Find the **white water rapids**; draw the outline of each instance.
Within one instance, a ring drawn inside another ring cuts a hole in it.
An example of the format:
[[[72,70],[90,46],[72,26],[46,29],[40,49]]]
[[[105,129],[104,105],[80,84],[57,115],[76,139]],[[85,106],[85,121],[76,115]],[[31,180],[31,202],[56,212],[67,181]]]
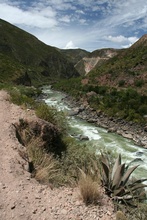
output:
[[[131,165],[135,165],[139,164],[139,166],[135,171],[134,173],[136,178],[147,178],[147,149],[142,148],[134,144],[134,142],[121,136],[114,133],[109,133],[104,129],[96,126],[78,118],[79,117],[71,116],[67,116],[70,127],[70,134],[76,137],[76,136],[81,135],[87,136],[90,140],[85,141],[86,145],[93,150],[95,150],[98,154],[101,148],[102,149],[107,149],[117,154],[121,153],[123,161],[126,163],[128,163],[135,159],[137,160]],[[46,96],[45,103],[50,106],[54,106],[59,110],[63,110],[61,111],[67,112],[71,111],[71,108],[67,105],[65,104],[63,98],[66,96],[62,93],[57,91],[52,90],[50,87],[43,87],[43,92]]]

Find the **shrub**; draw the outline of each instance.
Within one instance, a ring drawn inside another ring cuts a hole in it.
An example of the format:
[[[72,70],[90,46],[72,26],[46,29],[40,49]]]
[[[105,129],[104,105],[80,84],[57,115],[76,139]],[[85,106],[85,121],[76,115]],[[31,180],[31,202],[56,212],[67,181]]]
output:
[[[100,86],[99,89],[99,94],[104,95],[105,95],[107,91],[107,87],[105,86]]]
[[[142,199],[144,193],[144,187],[146,187],[147,185],[142,184],[142,182],[146,181],[147,179],[143,179],[135,180],[131,182],[129,182],[129,177],[138,166],[136,166],[129,168],[129,164],[127,167],[125,164],[121,164],[121,155],[118,156],[113,167],[112,167],[110,162],[107,158],[106,156],[102,155],[102,161],[101,159],[102,166],[102,170],[101,174],[102,180],[102,184],[104,187],[108,196],[112,197],[112,199],[118,202],[122,202],[129,205],[133,205],[134,204],[129,202],[132,201]],[[140,191],[140,189],[143,189],[143,190]]]
[[[140,106],[138,110],[141,115],[147,115],[147,104],[144,104]]]
[[[97,182],[93,180],[91,176],[90,175],[86,175],[82,170],[81,173],[81,174],[78,185],[80,190],[80,191],[83,201],[86,205],[93,204],[99,204],[102,196],[101,197],[100,188]]]
[[[119,83],[120,88],[122,86],[124,86],[125,82],[125,80],[120,80]]]
[[[96,155],[95,154],[95,150],[93,153],[91,148],[90,151],[87,146],[77,143],[73,138],[69,137],[65,137],[63,140],[66,145],[66,151],[62,153],[62,157],[58,160],[60,160],[60,164],[63,180],[64,183],[68,183],[73,184],[77,183],[79,179],[79,168],[83,170],[86,174],[86,175],[90,175],[94,180],[98,182],[100,180],[99,175],[99,166],[100,168],[99,161]]]
[[[120,211],[117,211],[120,213],[121,212],[125,213],[125,215],[128,220],[146,220],[147,218],[147,204],[145,203],[137,203],[136,207],[126,206],[121,204],[117,204],[118,207],[116,208]]]
[[[56,109],[52,107],[47,106],[45,103],[40,103],[42,104],[39,104],[36,110],[36,113],[38,117],[46,121],[50,122],[54,124],[56,123],[55,117],[55,113]]]
[[[62,133],[66,133],[68,126],[68,124],[64,114],[62,111],[57,111],[57,109],[56,108],[47,106],[45,103],[41,103],[41,105],[40,103],[36,109],[36,115],[40,118],[53,124],[57,126],[57,127]]]
[[[142,87],[143,83],[144,85],[144,80],[142,79],[138,80],[137,79],[134,83],[136,87]]]
[[[146,220],[147,218],[147,204],[143,203],[140,203],[136,206],[138,207],[134,209],[130,209],[128,213],[128,216],[129,220],[135,220],[133,219],[140,220]]]
[[[84,170],[88,174],[95,177],[95,180],[98,181],[96,178],[99,176],[94,174],[97,173],[98,175],[98,166],[99,160],[96,160],[95,153],[91,152],[85,145],[81,145],[77,143],[74,139],[68,136],[66,138],[64,135],[60,137],[62,142],[57,143],[57,137],[53,144],[58,144],[60,149],[62,143],[64,147],[64,152],[59,149],[60,155],[56,151],[52,151],[52,147],[47,147],[42,139],[38,137],[34,136],[33,132],[29,128],[27,121],[20,119],[20,125],[16,126],[17,132],[17,137],[20,143],[21,143],[26,147],[28,156],[24,155],[24,152],[20,152],[24,159],[28,157],[29,170],[32,174],[38,181],[46,183],[47,182],[51,182],[56,186],[68,184],[73,185],[77,184],[79,173],[79,168]],[[94,163],[95,160],[95,165]]]
[[[27,88],[25,93],[24,90],[22,88],[16,87],[12,87],[11,89],[9,88],[8,92],[9,92],[11,99],[11,101],[15,104],[19,105],[23,105],[27,108],[34,108],[35,104],[35,101],[32,96],[33,96],[31,91],[31,96],[29,92],[26,91],[28,91]]]

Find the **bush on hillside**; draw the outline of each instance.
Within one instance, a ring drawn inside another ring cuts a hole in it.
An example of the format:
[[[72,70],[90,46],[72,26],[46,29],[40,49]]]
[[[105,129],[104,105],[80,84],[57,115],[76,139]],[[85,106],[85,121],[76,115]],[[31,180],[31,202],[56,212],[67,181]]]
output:
[[[48,106],[44,103],[41,103],[37,106],[36,111],[36,115],[40,118],[53,124],[57,126],[56,127],[60,130],[60,132],[65,134],[66,133],[68,128],[68,124],[65,116],[63,112],[62,111],[58,111],[56,108]]]

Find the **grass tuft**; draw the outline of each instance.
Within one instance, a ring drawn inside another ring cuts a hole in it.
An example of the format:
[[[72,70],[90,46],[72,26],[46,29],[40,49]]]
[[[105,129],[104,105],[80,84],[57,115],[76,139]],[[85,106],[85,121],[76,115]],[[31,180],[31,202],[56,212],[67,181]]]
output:
[[[127,219],[123,213],[122,211],[117,211],[116,216],[116,220],[127,220]]]
[[[59,165],[58,161],[54,158],[53,154],[49,153],[46,153],[44,148],[42,147],[42,143],[39,138],[34,140],[34,139],[28,144],[27,149],[27,151],[29,159],[33,164],[34,168],[34,173],[35,177],[39,182],[44,183],[53,183],[57,181],[57,179],[56,179],[60,174],[59,169]]]
[[[94,204],[95,205],[100,204],[100,203],[102,196],[100,190],[100,188],[97,182],[94,181],[90,175],[82,174],[81,175],[81,176],[79,180],[79,183],[78,183],[80,191],[83,201],[86,205]]]

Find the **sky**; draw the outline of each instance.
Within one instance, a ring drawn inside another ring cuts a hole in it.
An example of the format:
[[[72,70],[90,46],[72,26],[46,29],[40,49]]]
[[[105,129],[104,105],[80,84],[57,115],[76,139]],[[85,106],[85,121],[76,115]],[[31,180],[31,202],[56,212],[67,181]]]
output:
[[[61,49],[71,49],[80,48],[88,51],[92,51],[103,48],[127,48],[137,41],[141,36],[147,33],[147,0],[0,0],[0,18],[34,35],[40,40],[48,45],[57,47]]]

